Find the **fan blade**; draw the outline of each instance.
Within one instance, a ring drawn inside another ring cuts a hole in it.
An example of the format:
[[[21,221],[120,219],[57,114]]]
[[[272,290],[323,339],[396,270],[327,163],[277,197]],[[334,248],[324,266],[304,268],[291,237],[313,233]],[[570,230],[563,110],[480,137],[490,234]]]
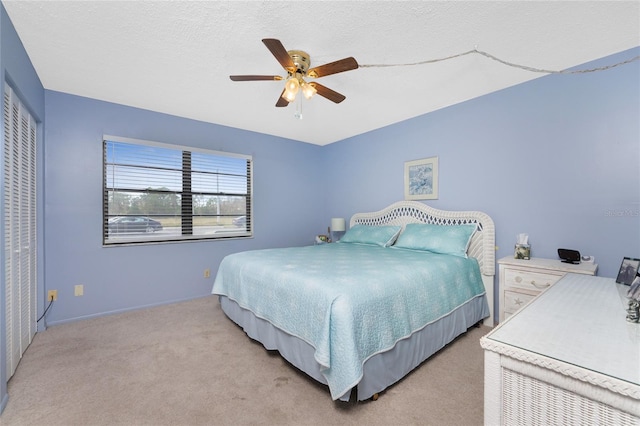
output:
[[[308,70],[307,73],[308,77],[317,78],[338,73],[356,69],[359,67],[357,61],[352,57],[347,58],[313,68]]]
[[[289,55],[287,51],[279,40],[275,39],[262,39],[262,41],[269,50],[278,61],[282,65],[284,69],[291,73],[296,73],[296,67],[293,61]]]
[[[289,102],[284,98],[284,94],[286,90],[287,89],[283,90],[280,97],[275,105],[277,107],[284,107],[288,106]]]
[[[329,100],[335,103],[339,103],[346,99],[345,96],[328,88],[327,87],[315,82],[308,83],[317,90],[317,94],[328,99]]]
[[[276,75],[231,75],[230,78],[233,81],[250,81],[269,80],[274,81],[281,80],[284,78],[283,77]]]

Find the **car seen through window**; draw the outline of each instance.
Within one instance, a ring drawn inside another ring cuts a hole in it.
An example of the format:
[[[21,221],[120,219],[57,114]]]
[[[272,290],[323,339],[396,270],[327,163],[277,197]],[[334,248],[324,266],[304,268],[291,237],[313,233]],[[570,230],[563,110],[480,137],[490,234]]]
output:
[[[148,217],[140,216],[120,216],[109,219],[108,227],[109,233],[130,233],[143,232],[150,233],[162,230],[163,228],[160,222]]]

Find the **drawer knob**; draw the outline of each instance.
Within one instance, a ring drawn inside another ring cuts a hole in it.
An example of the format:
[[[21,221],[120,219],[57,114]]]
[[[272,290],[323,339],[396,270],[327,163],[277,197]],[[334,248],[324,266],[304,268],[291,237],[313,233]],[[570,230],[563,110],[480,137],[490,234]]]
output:
[[[517,277],[516,275],[515,280],[517,283],[521,283],[522,281],[522,277],[518,276]]]

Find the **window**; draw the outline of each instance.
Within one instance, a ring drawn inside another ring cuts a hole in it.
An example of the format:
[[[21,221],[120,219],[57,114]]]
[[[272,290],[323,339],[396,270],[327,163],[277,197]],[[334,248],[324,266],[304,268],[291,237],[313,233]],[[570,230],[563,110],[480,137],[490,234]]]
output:
[[[105,136],[103,150],[104,179],[103,190],[103,241],[104,245],[252,237],[252,157],[244,155],[190,148],[151,142]]]

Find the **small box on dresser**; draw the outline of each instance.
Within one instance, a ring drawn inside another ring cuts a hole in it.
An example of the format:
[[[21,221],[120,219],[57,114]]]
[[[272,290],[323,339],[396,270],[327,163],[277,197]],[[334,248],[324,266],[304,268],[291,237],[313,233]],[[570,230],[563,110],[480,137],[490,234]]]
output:
[[[556,259],[532,258],[528,260],[516,259],[512,257],[504,257],[498,261],[499,267],[499,322],[503,321],[533,299],[543,291],[555,284],[558,280],[568,273],[575,273],[594,276],[599,265],[592,263],[569,264]]]

